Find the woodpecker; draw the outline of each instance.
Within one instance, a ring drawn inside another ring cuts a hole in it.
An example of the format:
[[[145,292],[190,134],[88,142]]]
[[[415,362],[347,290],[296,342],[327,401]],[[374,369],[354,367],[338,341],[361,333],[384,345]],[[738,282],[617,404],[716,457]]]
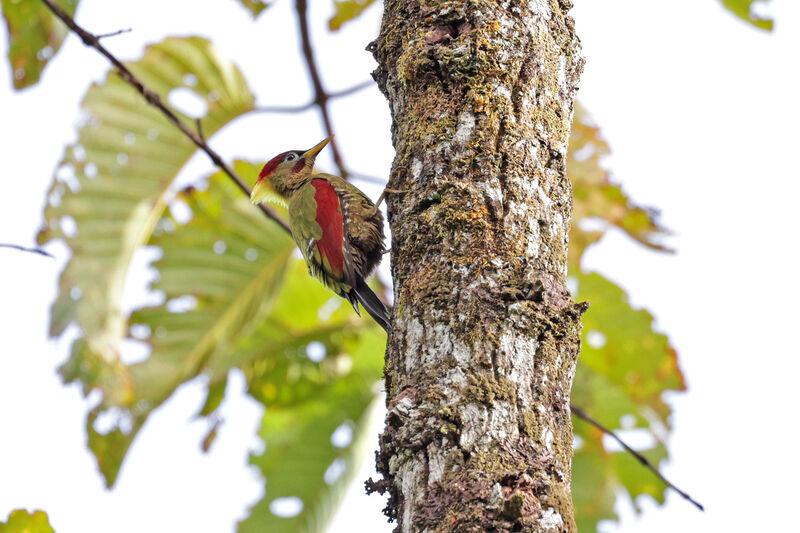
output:
[[[388,310],[364,281],[378,264],[384,252],[383,216],[371,200],[360,190],[339,176],[314,172],[314,162],[318,153],[333,139],[332,135],[308,150],[290,150],[277,155],[264,165],[252,190],[251,201],[255,204],[263,202],[283,203],[288,206],[289,222],[292,235],[304,258],[310,274],[338,295],[348,300],[359,315],[359,302],[371,317],[387,331],[391,320]]]

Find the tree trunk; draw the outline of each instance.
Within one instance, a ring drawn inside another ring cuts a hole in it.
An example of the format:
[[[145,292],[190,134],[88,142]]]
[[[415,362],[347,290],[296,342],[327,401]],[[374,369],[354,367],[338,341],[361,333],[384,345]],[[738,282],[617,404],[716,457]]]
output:
[[[569,397],[579,349],[580,317],[586,305],[573,303],[565,286],[571,189],[564,169],[574,100],[582,63],[567,0],[496,1],[386,0],[380,37],[372,44],[379,66],[374,74],[391,107],[396,154],[389,187],[406,192],[389,195],[395,303],[385,370],[388,412],[377,465],[384,478],[370,489],[390,492],[387,514],[398,521],[399,531],[576,531],[570,491],[572,443]]]

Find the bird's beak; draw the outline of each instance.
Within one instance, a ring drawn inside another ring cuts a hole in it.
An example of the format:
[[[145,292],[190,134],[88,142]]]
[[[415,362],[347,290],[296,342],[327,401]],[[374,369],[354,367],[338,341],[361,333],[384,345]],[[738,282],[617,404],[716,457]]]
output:
[[[333,139],[333,135],[330,136],[305,152],[302,157],[307,160],[313,161],[317,154]]]

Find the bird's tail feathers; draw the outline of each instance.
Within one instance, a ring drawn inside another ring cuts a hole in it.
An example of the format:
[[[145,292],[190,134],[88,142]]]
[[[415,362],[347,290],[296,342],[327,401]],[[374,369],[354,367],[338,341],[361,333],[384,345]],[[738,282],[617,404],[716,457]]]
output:
[[[377,296],[369,287],[363,278],[359,276],[356,281],[356,285],[352,290],[350,295],[354,295],[371,317],[388,333],[391,320],[388,310]]]

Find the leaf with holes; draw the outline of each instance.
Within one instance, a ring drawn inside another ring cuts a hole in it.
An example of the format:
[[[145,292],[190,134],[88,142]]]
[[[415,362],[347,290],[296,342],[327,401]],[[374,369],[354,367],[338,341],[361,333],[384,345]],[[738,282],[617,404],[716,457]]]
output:
[[[241,531],[322,531],[365,452],[363,436],[369,408],[375,396],[374,386],[381,378],[386,337],[373,321],[357,316],[346,302],[309,276],[304,261],[295,259],[290,266],[269,314],[262,319],[250,335],[242,336],[227,354],[212,355],[206,369],[211,376],[219,376],[232,363],[243,369],[248,383],[248,393],[267,408],[260,433],[266,445],[266,452],[251,461],[262,470],[267,481],[266,497],[254,507],[250,516],[241,525]],[[339,433],[353,431],[353,445],[340,447],[331,444],[332,433],[341,426]],[[274,513],[288,514],[299,509],[298,502],[302,502],[302,511],[296,516],[288,518]]]
[[[609,146],[602,136],[600,131],[584,108],[576,103],[568,155],[567,172],[573,186],[573,207],[569,254],[569,263],[572,270],[579,266],[581,256],[588,246],[598,241],[610,227],[617,227],[639,243],[650,248],[662,251],[670,251],[659,242],[668,233],[658,222],[657,211],[645,208],[634,205],[620,187],[611,182],[610,172],[602,166],[603,160],[610,152]],[[598,229],[587,229],[594,222],[602,222]]]
[[[774,26],[774,21],[769,15],[761,15],[759,12],[759,7],[766,7],[769,0],[721,0],[722,4],[739,18],[763,30],[772,31]]]
[[[175,177],[195,151],[194,145],[115,73],[111,71],[104,83],[91,86],[82,102],[88,118],[80,129],[78,143],[68,147],[48,194],[48,204],[44,212],[45,226],[37,236],[40,244],[63,238],[73,254],[61,274],[59,294],[52,307],[50,334],[59,337],[69,324],[75,323],[83,334],[73,346],[71,358],[61,370],[66,381],[80,381],[86,391],[97,387],[105,392],[104,405],[128,406],[134,399],[132,377],[120,359],[120,345],[126,334],[127,322],[122,307],[123,286],[134,254],[149,240],[167,204]],[[206,111],[201,114],[204,133],[210,135],[234,118],[252,109],[254,100],[239,70],[203,38],[169,38],[148,48],[142,58],[127,65],[145,84],[171,102],[181,105],[181,98]]]
[[[258,17],[262,11],[271,6],[271,4],[263,0],[239,0],[242,5],[247,9],[248,9],[254,18]]]
[[[108,385],[102,402],[89,414],[89,445],[95,454],[108,484],[113,484],[128,447],[151,411],[163,403],[179,385],[204,372],[210,379],[209,399],[202,412],[208,415],[220,404],[228,371],[236,360],[234,346],[242,337],[247,337],[268,316],[284,276],[294,244],[284,230],[252,206],[247,198],[222,174],[216,174],[209,180],[207,190],[188,189],[178,195],[191,212],[191,219],[183,224],[171,216],[162,219],[149,243],[161,249],[164,255],[154,264],[160,276],[151,288],[164,294],[166,300],[163,305],[136,310],[130,318],[131,331],[152,350],[147,360],[125,367],[129,381],[118,383],[101,376],[101,382]],[[87,375],[70,366],[68,376],[85,380]],[[102,424],[102,432],[98,427],[98,417],[111,418],[111,424]],[[248,172],[252,167],[236,164],[237,171]],[[216,363],[213,368],[208,365],[212,358]]]
[[[327,340],[337,345],[336,336],[344,337],[338,352],[328,352],[320,371],[336,375],[335,379],[320,380],[317,372],[308,372],[312,366],[299,360],[259,374],[257,378],[250,380],[251,393],[263,399],[265,390],[273,398],[267,405],[260,432],[266,451],[250,459],[264,474],[267,487],[265,497],[252,508],[250,515],[239,527],[241,533],[268,531],[272,533],[323,532],[370,445],[366,429],[372,408],[379,402],[374,389],[381,375],[385,338],[380,328],[369,326],[356,333],[328,333]],[[284,395],[282,389],[294,390],[307,381],[314,384],[305,393]],[[293,359],[303,359],[289,351],[287,357]]]
[[[68,32],[67,27],[39,0],[2,0],[2,9],[8,30],[9,47],[8,55],[14,89],[19,90],[33,85],[38,82],[46,65],[59,50]],[[68,14],[74,15],[79,0],[55,0]]]
[[[329,21],[329,28],[332,30],[339,30],[344,23],[351,21],[359,16],[371,5],[376,1],[374,0],[334,0],[334,6],[335,12]]]
[[[227,360],[244,369],[249,385],[249,393],[268,408],[292,406],[307,400],[342,373],[342,368],[350,364],[351,358],[338,356],[345,351],[345,344],[352,344],[363,330],[378,327],[371,319],[359,318],[345,300],[333,294],[320,283],[310,277],[303,260],[296,260],[290,267],[273,306],[272,311],[249,336],[240,338]],[[209,368],[215,376],[224,368],[224,362],[211,358]],[[369,358],[375,364],[374,369],[379,377],[382,367],[382,360]],[[381,347],[378,356],[385,351]]]
[[[54,533],[54,529],[50,526],[47,514],[39,510],[30,513],[25,510],[20,509],[11,511],[7,522],[0,522],[0,533]]]
[[[624,429],[623,435],[636,438],[633,445],[655,464],[667,457],[664,442],[668,433],[671,410],[663,398],[664,392],[685,390],[684,380],[677,362],[677,357],[666,336],[653,331],[653,317],[646,311],[633,309],[621,289],[597,273],[573,275],[577,283],[576,300],[588,300],[592,305],[583,317],[582,349],[572,393],[572,401],[613,431]],[[573,466],[573,493],[579,529],[594,530],[598,520],[614,517],[613,503],[616,492],[624,488],[633,499],[645,493],[662,503],[665,486],[627,452],[605,447],[602,433],[580,419],[575,418],[575,434],[580,445],[576,451]]]

